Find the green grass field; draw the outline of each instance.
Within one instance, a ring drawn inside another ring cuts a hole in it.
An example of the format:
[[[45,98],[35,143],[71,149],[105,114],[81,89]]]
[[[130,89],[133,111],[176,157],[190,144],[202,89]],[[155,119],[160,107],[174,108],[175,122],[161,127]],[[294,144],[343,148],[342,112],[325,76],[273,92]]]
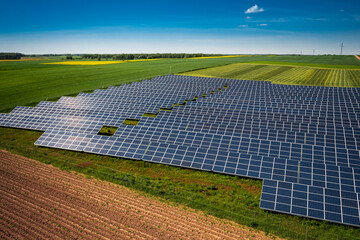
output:
[[[0,128],[0,148],[56,166],[71,171],[78,171],[102,179],[116,182],[112,176],[117,175],[116,171],[134,176],[140,176],[147,179],[147,185],[149,189],[168,189],[174,188],[184,190],[186,194],[179,193],[174,201],[185,205],[204,210],[200,205],[189,205],[189,195],[194,196],[198,202],[207,203],[206,207],[214,205],[208,213],[234,220],[242,224],[252,225],[254,210],[260,214],[256,218],[260,223],[255,227],[278,235],[278,222],[281,217],[282,226],[280,236],[292,239],[305,239],[306,226],[309,233],[308,239],[328,239],[348,239],[360,239],[360,229],[331,223],[264,211],[259,208],[259,204],[262,181],[169,166],[84,153],[38,147],[33,144],[42,132],[4,128]],[[243,75],[251,76],[256,80],[266,80],[266,78],[278,78],[297,69],[315,68],[321,70],[326,65],[325,71],[346,71],[360,68],[360,61],[353,56],[247,56],[249,57],[208,59],[168,59],[146,62],[137,62],[121,64],[86,66],[47,65],[42,63],[60,60],[54,59],[50,60],[15,62],[0,62],[0,111],[9,111],[17,105],[33,105],[42,100],[53,99],[66,95],[74,95],[81,91],[91,91],[95,89],[150,78],[155,76],[169,74],[171,65],[172,73],[180,73],[193,70],[204,71],[211,71],[215,74],[229,77]],[[215,67],[229,69],[239,63],[245,67],[240,70],[236,68],[222,73],[214,71]],[[222,209],[232,209],[236,214],[225,213]],[[154,191],[152,195],[163,197],[160,191]],[[268,224],[273,224],[275,228],[267,229]],[[354,77],[359,81],[358,75]]]
[[[348,66],[346,67],[353,66],[360,66],[360,61],[357,59],[352,55],[342,56],[336,55],[332,55],[310,56],[280,56],[276,55],[278,56],[267,56],[267,59],[261,60],[253,60],[256,61],[279,62],[286,63],[291,63],[303,66],[316,65],[328,65],[335,66],[333,65]]]

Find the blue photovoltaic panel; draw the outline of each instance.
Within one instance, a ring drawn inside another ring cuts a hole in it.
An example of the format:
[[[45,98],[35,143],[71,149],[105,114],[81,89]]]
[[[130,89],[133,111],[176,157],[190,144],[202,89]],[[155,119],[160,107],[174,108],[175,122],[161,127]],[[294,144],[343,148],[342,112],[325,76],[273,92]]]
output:
[[[0,114],[0,126],[44,131],[43,135],[36,141],[36,145],[126,158],[240,176],[264,179],[260,207],[268,210],[355,226],[360,226],[359,208],[360,176],[360,123],[359,89],[326,87],[274,85],[269,82],[168,75],[103,90],[99,89],[91,93],[81,93],[76,97],[62,97],[56,102],[41,102],[35,107],[16,107],[10,114]],[[97,135],[102,126],[114,126],[118,128],[113,136]],[[140,120],[136,126],[122,124],[126,118]],[[145,112],[156,114],[156,118],[143,116]]]
[[[260,205],[261,208],[307,217],[323,220],[323,219],[334,222],[339,222],[350,225],[359,226],[359,193],[337,189],[332,189],[301,184],[272,180],[264,180]]]

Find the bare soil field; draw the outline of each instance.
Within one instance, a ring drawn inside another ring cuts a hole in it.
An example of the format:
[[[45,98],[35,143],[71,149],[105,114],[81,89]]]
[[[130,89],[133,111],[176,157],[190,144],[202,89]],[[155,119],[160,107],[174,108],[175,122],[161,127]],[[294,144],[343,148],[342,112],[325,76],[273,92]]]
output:
[[[218,219],[193,210],[170,205],[152,198],[148,198],[132,190],[111,183],[84,177],[83,175],[67,172],[46,164],[0,150],[0,239],[152,239],[276,239],[262,232],[248,227],[242,226],[230,221]]]

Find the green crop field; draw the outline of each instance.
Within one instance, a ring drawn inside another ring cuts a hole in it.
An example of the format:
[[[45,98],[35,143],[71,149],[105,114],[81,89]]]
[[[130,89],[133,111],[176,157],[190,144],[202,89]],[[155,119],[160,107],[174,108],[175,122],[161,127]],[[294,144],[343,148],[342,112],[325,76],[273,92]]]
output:
[[[343,67],[356,66],[360,67],[360,61],[357,59],[352,55],[343,56],[335,55],[331,55],[309,56],[282,56],[277,55],[273,56],[266,56],[266,59],[262,60],[253,60],[256,61],[277,62],[286,63],[292,63],[296,65],[307,66],[313,66],[318,65],[316,66],[327,65],[335,66],[337,65]]]
[[[177,189],[170,199],[178,203],[202,210],[207,213],[226,218],[290,239],[305,239],[305,232],[309,232],[308,239],[360,239],[360,229],[347,226],[265,211],[259,208],[262,181],[258,180],[224,175],[145,162],[56,149],[38,147],[33,144],[42,133],[38,132],[0,127],[0,148],[56,166],[66,170],[79,172],[105,180],[121,184],[114,176],[120,175],[133,180],[124,185],[140,190],[155,189],[149,194],[169,200],[169,189]],[[315,85],[358,86],[360,63],[354,56],[244,56],[246,57],[202,59],[165,59],[153,61],[89,66],[76,66],[41,64],[59,61],[55,59],[38,61],[0,62],[0,111],[5,112],[18,105],[33,105],[42,100],[55,99],[64,95],[75,95],[81,91],[93,91],[94,89],[127,83],[170,73],[182,73],[189,74],[200,73],[218,77],[245,77],[255,80],[270,80],[277,83]],[[139,177],[145,179],[146,186],[137,187],[135,179]]]
[[[307,64],[297,63],[297,65],[285,63],[275,63],[267,64],[267,62],[261,62],[261,64],[255,63],[239,63],[188,72],[182,75],[186,75],[208,77],[233,78],[237,79],[252,80],[270,81],[274,84],[301,85],[319,86],[338,87],[360,87],[360,68],[356,66],[346,66],[343,69],[342,66],[336,65],[332,66],[328,65],[310,64],[314,66],[303,66]]]

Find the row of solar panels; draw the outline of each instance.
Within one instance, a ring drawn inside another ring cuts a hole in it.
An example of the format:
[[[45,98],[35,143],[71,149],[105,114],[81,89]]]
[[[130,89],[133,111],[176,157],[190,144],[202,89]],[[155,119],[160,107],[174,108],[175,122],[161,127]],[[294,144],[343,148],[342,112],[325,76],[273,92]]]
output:
[[[236,125],[232,128],[228,126],[222,127],[222,123],[216,124],[210,123],[192,122],[187,121],[183,123],[174,119],[170,121],[161,121],[161,119],[145,118],[146,120],[141,121],[140,126],[163,128],[169,127],[174,130],[185,130],[206,133],[214,133],[226,135],[234,135],[239,132],[241,137],[249,137],[250,134],[253,138],[292,143],[305,143],[309,144],[313,143],[319,146],[335,146],[345,148],[358,149],[358,144],[356,139],[359,135],[350,131],[336,132],[336,134],[331,134],[327,135],[319,134],[314,135],[310,133],[310,128],[304,129],[308,132],[297,132],[277,130],[276,129],[269,129],[269,124],[260,126],[253,125],[252,123],[248,124],[243,123],[240,127],[236,128]],[[45,124],[42,121],[27,119],[27,124],[36,124],[37,121],[41,125]],[[119,117],[117,118],[111,118],[113,124],[116,120],[116,124],[121,124],[124,118]],[[60,118],[68,120],[69,118],[57,113]],[[102,119],[98,119],[98,121],[104,121],[108,120],[108,116]],[[15,123],[14,119],[13,121],[9,121],[9,126]],[[84,119],[80,119],[80,125],[82,121],[85,125]],[[94,116],[89,116],[89,120],[94,118]],[[18,122],[22,122],[24,120],[19,118]],[[97,128],[99,126],[98,122],[95,122]],[[88,122],[87,124],[92,124]]]
[[[349,106],[335,107],[332,105],[327,105],[319,106],[312,104],[295,104],[281,103],[265,101],[255,101],[251,102],[246,100],[226,100],[214,98],[208,97],[210,98],[199,97],[193,105],[197,105],[203,102],[210,104],[220,104],[224,105],[220,108],[231,109],[235,106],[237,107],[240,106],[262,107],[277,109],[285,109],[285,111],[289,109],[296,109],[304,111],[308,111],[319,112],[327,111],[327,115],[331,115],[335,114],[339,116],[345,116],[351,114],[351,117],[358,117],[359,113],[358,111],[359,107]],[[160,94],[156,96],[146,97],[148,96],[142,96],[141,101],[137,95],[131,94],[130,96],[126,96],[122,95],[118,96],[115,101],[113,95],[107,97],[99,99],[94,97],[83,96],[75,98],[62,98],[57,102],[60,104],[67,104],[65,105],[74,104],[88,104],[95,103],[99,105],[106,103],[109,104],[116,103],[120,101],[124,101],[124,103],[132,101],[137,102],[152,101],[150,102],[167,101],[171,100],[174,103],[181,103],[187,100],[195,100],[193,99],[188,99],[187,96],[182,96],[170,97],[166,100],[164,95]],[[167,102],[161,102],[165,104]]]
[[[319,92],[312,93],[310,87],[308,87],[302,91],[297,91],[295,95],[293,91],[285,91],[282,89],[278,90],[271,85],[263,90],[257,88],[247,87],[242,85],[238,87],[240,89],[234,89],[234,86],[219,84],[213,85],[207,84],[203,86],[199,87],[195,85],[188,86],[184,85],[178,85],[173,87],[168,83],[164,83],[164,84],[152,85],[147,88],[141,88],[137,87],[133,88],[123,88],[121,87],[117,90],[112,89],[102,90],[96,90],[92,93],[94,97],[102,95],[118,95],[122,94],[126,95],[131,93],[138,94],[144,93],[145,96],[151,92],[155,94],[162,92],[171,95],[176,95],[176,93],[187,92],[199,92],[203,91],[207,92],[208,90],[216,92],[220,89],[227,89],[220,98],[237,99],[249,99],[247,100],[265,99],[269,98],[271,99],[285,101],[289,100],[316,101],[327,103],[351,103],[358,104],[358,92],[349,95],[345,92],[338,94],[323,94]],[[243,94],[242,98],[233,94],[234,92]],[[89,93],[82,93],[82,96],[89,96]],[[168,86],[164,89],[164,85]]]
[[[317,147],[328,147],[324,149],[336,148],[341,149],[358,150],[359,144],[356,139],[344,134],[343,135],[329,136],[319,134],[315,135],[314,134],[296,133],[285,132],[284,134],[279,134],[278,130],[274,131],[259,129],[258,130],[245,127],[237,134],[233,134],[233,131],[227,131],[223,129],[204,128],[200,129],[194,127],[197,125],[182,125],[176,124],[172,126],[173,122],[170,121],[169,124],[160,123],[156,125],[144,124],[143,122],[137,126],[145,129],[152,129],[156,128],[160,133],[164,129],[169,128],[173,131],[180,130],[190,133],[194,132],[198,135],[207,135],[212,136],[212,134],[219,135],[233,139],[246,138],[262,140],[265,142],[278,142],[290,144],[298,148],[314,145]],[[1,124],[7,126],[29,129],[39,130],[54,129],[69,129],[70,126],[80,132],[89,132],[96,133],[104,125],[101,121],[85,120],[75,121],[77,120],[64,119],[62,122],[57,119],[49,118],[45,120],[34,118],[21,118],[16,121],[9,121],[8,125],[3,118]],[[125,118],[118,118],[111,121],[109,125],[121,125]],[[116,136],[122,133],[121,128],[115,135]]]
[[[128,152],[135,154],[132,158],[138,159],[142,159],[146,156],[150,157],[154,154],[159,157],[169,159],[174,159],[182,161],[192,161],[191,158],[195,157],[198,161],[208,165],[213,165],[219,167],[227,167],[235,169],[239,171],[251,171],[261,173],[265,174],[270,172],[269,178],[280,180],[285,178],[287,181],[298,182],[306,182],[310,185],[320,185],[332,189],[340,189],[340,184],[342,191],[355,192],[359,192],[360,182],[358,179],[360,175],[360,169],[355,169],[344,166],[344,167],[314,163],[271,157],[266,157],[256,154],[238,153],[214,148],[200,147],[193,147],[159,142],[154,140],[142,138],[134,138],[130,136],[117,138],[104,136],[57,131],[47,131],[35,144],[44,145],[51,147],[66,146],[67,149],[78,150],[97,153],[100,151],[109,155],[114,155],[124,154]],[[134,151],[128,151],[132,148]],[[154,148],[150,146],[158,146]],[[254,175],[253,177],[260,177]]]
[[[272,140],[284,142],[309,144],[313,143],[320,146],[332,146],[336,145],[340,146],[346,144],[347,148],[358,149],[356,140],[359,136],[359,131],[355,133],[353,129],[343,129],[337,128],[337,133],[333,132],[327,131],[326,135],[319,133],[317,128],[308,125],[303,128],[299,128],[299,126],[290,125],[286,130],[280,129],[284,126],[275,124],[278,122],[266,122],[255,124],[253,118],[246,122],[247,121],[238,121],[233,124],[229,124],[226,126],[224,121],[217,122],[216,119],[210,119],[213,121],[190,121],[179,118],[168,119],[163,116],[156,118],[143,118],[139,125],[150,127],[170,127],[173,129],[184,130],[207,133],[215,133],[227,135],[235,135],[246,136],[251,135],[259,139]],[[22,111],[14,111],[17,113],[21,113],[21,115],[29,114],[31,116],[56,117],[69,120],[69,115],[64,114],[61,110],[54,110],[52,115],[48,109],[44,109],[41,115],[36,114],[31,111],[29,113]],[[86,115],[78,114],[92,120],[96,120],[95,124],[102,121],[105,122],[111,120],[113,124],[117,119],[120,124],[125,119],[121,117],[114,117],[109,114],[92,115],[88,114]],[[16,115],[16,119],[9,120],[10,126],[16,121],[20,122],[24,120]],[[27,119],[27,124],[34,124],[34,122],[39,122],[39,119],[33,120]],[[79,118],[79,120],[85,124],[84,118]],[[21,108],[24,110],[32,110],[32,108]],[[124,113],[130,116],[130,110]],[[72,111],[72,115],[76,115],[76,111]],[[330,126],[327,126],[327,130],[329,130]],[[91,122],[87,122],[87,124],[91,124]],[[11,114],[7,117],[10,118]]]
[[[220,130],[215,133],[211,133],[202,131],[193,131],[194,129],[187,130],[184,125],[182,130],[179,126],[176,128],[171,126],[171,130],[180,136],[191,136],[194,138],[185,140],[197,143],[195,141],[202,141],[204,137],[210,139],[220,135],[224,141],[229,141],[229,143],[225,142],[221,144],[229,144],[229,146],[238,144],[239,139],[251,139],[260,141],[266,148],[270,143],[274,144],[280,142],[284,146],[291,146],[298,149],[304,149],[309,148],[309,146],[315,145],[312,149],[318,149],[315,154],[304,152],[304,155],[301,156],[304,160],[311,159],[316,155],[317,161],[323,161],[324,151],[337,147],[337,152],[340,153],[339,149],[346,149],[352,152],[352,155],[357,154],[357,142],[352,144],[350,140],[345,141],[338,138],[320,138],[322,135],[315,139],[308,137],[294,135],[294,136],[287,135],[282,137],[279,135],[275,138],[270,131],[266,132],[249,132],[245,127],[240,136],[228,136],[224,134],[220,134]],[[56,129],[69,130],[80,132],[86,132],[97,133],[103,125],[101,122],[97,122],[83,121],[79,122],[67,120],[59,123],[56,119],[51,119],[51,118],[46,121],[37,121],[39,120],[28,121],[24,124],[25,119],[21,119],[16,125],[13,121],[10,125],[2,124],[3,125],[21,128],[30,128],[36,130]],[[137,130],[133,129],[132,132],[137,133],[143,131],[153,131],[154,135],[158,135],[163,134],[167,126],[163,125],[159,127],[140,126],[136,128]],[[124,118],[112,122],[112,125],[122,125]],[[121,127],[115,134],[115,136],[119,136],[124,133],[122,129],[124,127]],[[307,144],[296,144],[291,141],[300,142],[307,142]],[[287,151],[282,154],[288,154]],[[261,146],[253,146],[257,148]],[[195,133],[192,135],[189,133]],[[237,146],[238,148],[242,146]]]
[[[289,131],[304,131],[308,132],[316,129],[325,131],[324,134],[331,134],[331,129],[338,128],[350,128],[357,133],[359,128],[356,127],[357,121],[353,121],[349,122],[344,119],[336,120],[332,118],[318,117],[302,117],[297,115],[275,114],[271,113],[263,114],[253,111],[231,111],[216,113],[212,111],[204,111],[200,108],[192,109],[195,111],[186,111],[184,107],[175,106],[174,111],[168,112],[160,112],[154,121],[159,121],[163,119],[171,119],[185,122],[189,121],[195,121],[198,123],[224,124],[230,126],[241,126],[245,121],[254,126],[257,124],[265,125],[272,129],[274,124],[278,128],[285,128]],[[97,111],[86,109],[51,108],[43,107],[34,108],[24,107],[18,107],[13,110],[9,116],[21,115],[54,117],[73,116],[95,118],[102,118],[125,115],[134,110],[138,107],[138,110],[146,112],[147,109],[143,106],[137,106],[136,104],[131,108],[127,107],[123,108],[118,108],[110,111],[102,110]],[[194,112],[198,112],[195,116]]]
[[[186,114],[191,113],[191,109],[199,113],[195,116],[204,115],[218,115],[219,117],[225,117],[231,115],[234,120],[243,118],[247,115],[252,114],[249,117],[253,118],[272,119],[283,122],[299,122],[306,123],[315,122],[318,124],[331,123],[359,127],[359,121],[352,117],[343,115],[335,118],[327,116],[305,116],[290,114],[269,112],[263,113],[258,110],[250,109],[252,110],[233,110],[233,109],[214,111],[209,111],[210,107],[191,106],[193,102],[188,102],[186,107],[174,106],[175,110],[170,114]],[[75,114],[93,111],[96,115],[99,111],[105,112],[114,111],[110,113],[113,114],[129,111],[129,106],[125,105],[125,106],[118,107],[119,103],[115,104],[112,108],[107,107],[96,110],[97,109],[88,109],[68,108],[71,106],[63,107],[65,104],[49,104],[42,102],[35,108],[17,107],[12,112],[12,114],[38,114],[47,113],[52,111],[60,114],[59,109],[63,115],[72,112]],[[147,109],[157,112],[160,108],[160,104],[154,104],[150,103],[144,106],[144,102],[139,104],[133,103],[132,108],[140,107],[145,113]]]
[[[281,112],[289,114],[300,115],[320,116],[324,114],[327,115],[334,115],[334,117],[344,117],[348,116],[358,119],[359,113],[359,108],[351,107],[336,108],[328,106],[322,108],[310,107],[295,106],[280,104],[282,107],[270,106],[274,103],[267,101],[267,103],[263,102],[250,103],[228,104],[220,102],[211,101],[212,97],[208,98],[198,98],[197,101],[188,102],[196,107],[198,105],[201,107],[208,105],[213,108],[222,109],[243,109],[250,110],[252,109],[260,111],[273,112]],[[166,105],[166,100],[164,96],[157,98],[146,98],[138,100],[139,97],[135,96],[128,97],[128,102],[124,96],[113,99],[115,98],[102,99],[100,100],[96,98],[88,97],[82,97],[72,98],[69,100],[61,100],[55,104],[56,103],[47,104],[48,106],[53,105],[55,106],[62,105],[69,107],[74,107],[70,104],[78,106],[82,104],[83,106],[93,108],[99,106],[101,108],[106,108],[111,106],[111,104],[118,104],[120,101],[124,103],[137,102],[142,103],[150,100],[152,103],[162,101]],[[170,103],[181,103],[189,99],[186,97],[179,97],[177,98],[169,98],[168,101],[174,101]],[[95,105],[88,105],[93,103]]]

